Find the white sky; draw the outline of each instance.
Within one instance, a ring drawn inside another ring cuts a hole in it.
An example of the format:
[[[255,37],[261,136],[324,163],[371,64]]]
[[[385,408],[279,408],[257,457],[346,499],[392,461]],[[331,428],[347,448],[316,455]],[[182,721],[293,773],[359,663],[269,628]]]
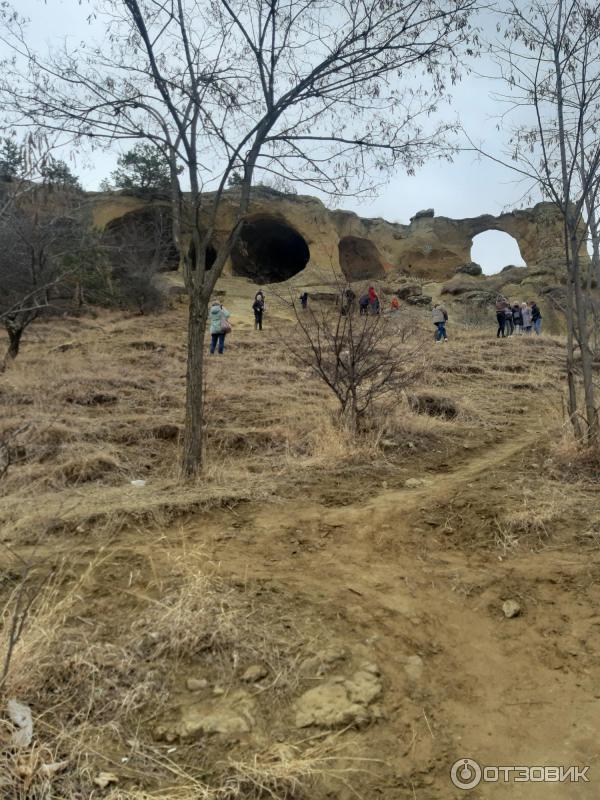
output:
[[[391,221],[407,224],[411,216],[419,209],[434,208],[436,215],[457,218],[476,216],[486,213],[497,214],[520,205],[523,190],[509,170],[486,159],[478,159],[471,153],[456,154],[453,163],[431,161],[411,177],[403,173],[396,174],[379,192],[375,199],[361,200],[344,199],[339,205],[368,217],[379,216]],[[30,19],[29,38],[32,45],[45,51],[53,42],[66,37],[74,44],[81,40],[88,40],[93,32],[86,20],[90,9],[89,3],[80,4],[77,0],[18,0],[17,6],[20,13]],[[501,154],[503,134],[496,129],[496,118],[499,110],[490,95],[494,84],[489,80],[468,74],[452,92],[453,100],[448,113],[459,116],[464,127],[489,151]],[[516,241],[506,234],[489,232],[476,237],[471,258],[483,266],[485,272],[494,272],[508,264],[523,264]],[[114,168],[119,150],[111,152],[95,152],[91,157],[79,153],[71,164],[86,189],[95,190]],[[490,65],[480,61],[476,66],[480,69]]]

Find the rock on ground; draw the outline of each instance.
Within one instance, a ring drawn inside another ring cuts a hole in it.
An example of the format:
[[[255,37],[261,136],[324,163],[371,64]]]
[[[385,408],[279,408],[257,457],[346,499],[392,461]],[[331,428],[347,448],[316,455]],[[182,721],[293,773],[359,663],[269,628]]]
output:
[[[376,718],[380,715],[379,709],[371,705],[381,695],[382,687],[378,668],[372,664],[365,664],[348,679],[341,676],[332,677],[322,684],[304,693],[295,703],[296,719],[296,727],[301,728],[313,726],[328,728],[352,724],[360,724]]]
[[[246,691],[241,690],[232,693],[217,701],[211,701],[181,706],[179,718],[172,722],[165,723],[159,726],[155,732],[156,738],[168,741],[173,741],[178,738],[185,740],[193,739],[203,735],[220,734],[224,736],[248,733],[255,725],[254,715],[255,703],[253,699]]]
[[[503,604],[502,609],[504,614],[506,618],[512,618],[516,617],[520,615],[522,610],[520,604],[516,600],[512,599],[507,599]]]

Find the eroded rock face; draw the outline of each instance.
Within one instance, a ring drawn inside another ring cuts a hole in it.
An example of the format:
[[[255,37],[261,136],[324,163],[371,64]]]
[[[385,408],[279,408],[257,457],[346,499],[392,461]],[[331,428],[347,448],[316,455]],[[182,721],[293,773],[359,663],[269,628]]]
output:
[[[560,216],[551,203],[540,203],[531,209],[519,210],[497,216],[488,214],[472,218],[456,219],[433,215],[432,208],[417,212],[408,225],[388,222],[380,218],[362,218],[353,212],[338,210],[330,211],[316,198],[298,195],[288,195],[258,187],[254,192],[247,217],[247,233],[225,270],[226,274],[238,274],[260,283],[284,281],[300,275],[302,280],[324,281],[336,275],[353,281],[380,278],[391,270],[433,281],[449,280],[460,267],[469,266],[468,275],[475,275],[471,263],[471,249],[474,236],[489,230],[503,231],[515,237],[528,268],[525,272],[537,269],[550,272],[564,267],[563,229]],[[137,214],[147,214],[149,206],[166,207],[164,198],[153,201],[137,197],[98,194],[94,197],[93,222],[101,228],[124,216],[133,221]],[[213,243],[215,249],[228,236],[234,223],[238,196],[234,189],[224,196]],[[589,257],[583,246],[582,257],[586,263]]]

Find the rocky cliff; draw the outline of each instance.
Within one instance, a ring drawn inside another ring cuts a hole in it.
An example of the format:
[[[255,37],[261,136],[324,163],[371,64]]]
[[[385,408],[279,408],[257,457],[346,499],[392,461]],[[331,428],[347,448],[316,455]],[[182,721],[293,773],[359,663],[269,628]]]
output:
[[[392,223],[380,218],[373,219],[363,218],[352,212],[327,209],[321,201],[313,197],[285,194],[269,189],[257,188],[237,246],[226,268],[227,273],[249,278],[258,283],[280,282],[295,277],[307,284],[321,282],[333,273],[351,280],[384,278],[391,270],[433,281],[444,281],[452,277],[459,267],[471,261],[471,249],[474,236],[488,230],[504,231],[514,237],[529,268],[551,272],[562,269],[565,260],[561,217],[551,203],[540,203],[531,208],[494,216],[489,214],[467,219],[455,219],[435,216],[433,210],[418,212],[407,225]],[[102,227],[127,226],[128,222],[144,217],[151,223],[153,214],[168,212],[168,199],[135,197],[118,194],[96,194],[93,199],[95,225]],[[237,196],[234,189],[224,197],[214,240],[215,249],[230,231],[234,221]]]

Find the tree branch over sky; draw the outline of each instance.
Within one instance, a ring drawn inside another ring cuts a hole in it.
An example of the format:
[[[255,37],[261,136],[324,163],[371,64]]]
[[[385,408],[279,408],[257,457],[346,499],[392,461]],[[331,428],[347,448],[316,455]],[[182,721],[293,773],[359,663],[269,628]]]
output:
[[[0,91],[14,124],[38,124],[77,137],[80,142],[98,147],[119,140],[147,140],[162,150],[170,166],[175,237],[179,243],[189,296],[188,383],[183,468],[185,475],[195,475],[202,461],[202,410],[203,338],[209,298],[237,239],[250,202],[251,188],[261,170],[289,182],[300,183],[335,196],[366,191],[396,168],[411,173],[429,157],[450,154],[446,136],[453,126],[437,117],[438,106],[457,77],[459,65],[478,43],[469,21],[477,0],[409,0],[374,2],[355,0],[177,0],[165,4],[156,0],[105,0],[94,5],[96,21],[104,22],[105,41],[56,50],[42,57],[28,45],[26,24],[13,16],[2,39],[15,56],[5,68]],[[215,225],[225,189],[233,173],[241,176],[232,230],[218,245],[216,261],[207,269],[204,253],[215,237]]]

